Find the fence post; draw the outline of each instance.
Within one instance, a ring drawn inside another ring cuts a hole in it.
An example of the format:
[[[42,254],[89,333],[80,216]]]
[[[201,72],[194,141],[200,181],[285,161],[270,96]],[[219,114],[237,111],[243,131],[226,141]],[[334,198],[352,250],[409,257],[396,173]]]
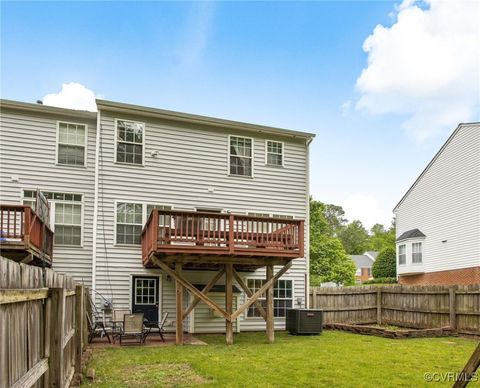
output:
[[[316,288],[312,288],[312,308],[315,309],[317,308],[317,293]]]
[[[75,329],[76,333],[75,336],[75,373],[81,374],[81,363],[83,348],[83,333],[84,311],[84,289],[82,285],[76,285],[75,308]]]
[[[64,351],[63,344],[64,338],[65,304],[66,294],[64,288],[51,288],[52,296],[50,323],[50,344],[49,367],[50,387],[63,388],[65,383],[64,368]]]
[[[456,288],[457,287],[453,286],[449,288],[449,302],[450,322],[450,326],[452,330],[456,330]]]
[[[381,287],[378,287],[377,290],[377,301],[376,299],[377,305],[377,324],[380,325],[382,324],[382,310],[381,312],[382,304],[382,300]]]

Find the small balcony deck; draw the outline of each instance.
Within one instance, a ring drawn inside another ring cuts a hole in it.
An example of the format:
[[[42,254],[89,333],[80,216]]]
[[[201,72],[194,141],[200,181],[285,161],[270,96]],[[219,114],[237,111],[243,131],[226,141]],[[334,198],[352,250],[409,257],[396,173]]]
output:
[[[154,256],[166,263],[183,262],[185,268],[215,268],[222,264],[235,264],[239,269],[252,270],[268,264],[281,265],[293,259],[304,257],[304,220],[256,217],[234,214],[190,212],[153,209],[142,232],[142,257],[144,266],[149,267],[155,266],[151,260]]]
[[[53,242],[54,234],[50,229],[29,206],[23,205],[16,205],[0,204],[0,247],[1,255],[16,261],[38,265],[45,265],[50,267],[52,263],[53,253]]]

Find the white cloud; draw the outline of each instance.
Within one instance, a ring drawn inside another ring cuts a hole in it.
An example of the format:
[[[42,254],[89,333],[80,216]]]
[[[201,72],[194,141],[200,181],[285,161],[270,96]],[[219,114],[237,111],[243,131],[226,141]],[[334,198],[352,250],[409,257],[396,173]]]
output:
[[[372,33],[364,42],[363,49],[368,55],[368,64],[357,80],[356,87],[362,95],[355,106],[372,114],[382,114],[391,113],[405,116],[404,129],[419,142],[455,126],[460,122],[465,122],[479,119],[480,101],[480,1],[455,1],[427,0],[423,2],[412,0],[406,0],[400,5],[395,7],[393,26],[387,27],[378,24]]]
[[[72,109],[92,111],[97,111],[95,100],[95,98],[103,98],[103,95],[96,95],[93,91],[78,83],[71,82],[62,84],[62,90],[58,93],[47,94],[43,99],[43,104],[53,106]]]
[[[375,223],[380,223],[388,227],[392,219],[393,215],[391,212],[382,208],[375,197],[372,195],[356,194],[352,194],[340,203],[344,210],[346,219],[350,222],[354,220],[360,220],[365,227],[369,230]]]
[[[350,100],[346,100],[341,106],[341,110],[342,116],[347,116],[349,113],[352,105],[352,101]]]

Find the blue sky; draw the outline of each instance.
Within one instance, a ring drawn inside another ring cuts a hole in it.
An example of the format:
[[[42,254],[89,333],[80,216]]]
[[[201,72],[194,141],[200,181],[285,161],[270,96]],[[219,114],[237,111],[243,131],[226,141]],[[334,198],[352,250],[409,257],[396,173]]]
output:
[[[320,200],[345,206],[348,219],[360,218],[368,227],[375,222],[389,223],[391,210],[458,123],[478,120],[478,51],[473,47],[473,56],[450,66],[439,66],[461,49],[462,53],[471,49],[454,42],[447,51],[441,39],[465,42],[465,36],[480,37],[479,29],[474,22],[461,31],[454,19],[445,37],[433,28],[444,16],[446,6],[435,3],[413,3],[407,0],[403,3],[382,1],[364,2],[68,2],[2,2],[1,49],[1,97],[32,102],[50,93],[59,93],[64,83],[75,82],[111,100],[314,132],[318,135],[311,147],[311,193]],[[464,16],[472,13],[465,3],[459,2],[463,13],[458,18],[466,24]],[[451,85],[470,85],[465,90]],[[450,105],[452,100],[459,101],[458,107]],[[418,58],[424,51],[428,57]]]

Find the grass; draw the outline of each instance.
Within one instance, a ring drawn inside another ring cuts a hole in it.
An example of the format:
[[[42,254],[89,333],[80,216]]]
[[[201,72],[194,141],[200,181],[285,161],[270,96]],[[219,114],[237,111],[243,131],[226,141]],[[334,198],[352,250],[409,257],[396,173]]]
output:
[[[285,333],[276,333],[276,343],[265,344],[265,333],[242,333],[235,336],[235,345],[228,347],[224,345],[224,335],[199,336],[209,346],[157,347],[131,347],[95,349],[89,366],[96,370],[95,383],[84,382],[84,386],[107,387],[178,387],[182,386],[281,387],[293,386],[366,387],[376,386],[387,387],[425,387],[434,384],[425,380],[425,373],[443,373],[460,371],[476,346],[476,341],[460,338],[432,338],[395,340],[334,331],[326,331],[320,336],[290,336]],[[452,382],[445,381],[444,386],[451,386]],[[472,387],[480,386],[477,382]]]

